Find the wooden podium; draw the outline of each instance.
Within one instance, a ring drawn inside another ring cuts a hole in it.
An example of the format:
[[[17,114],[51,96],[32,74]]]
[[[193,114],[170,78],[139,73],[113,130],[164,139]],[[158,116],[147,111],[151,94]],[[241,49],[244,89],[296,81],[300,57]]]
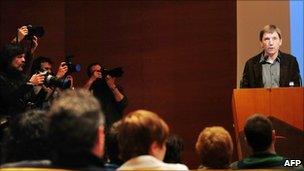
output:
[[[270,89],[259,88],[255,89],[234,89],[232,99],[232,105],[234,121],[234,125],[236,136],[236,146],[239,159],[249,154],[249,149],[245,142],[244,137],[243,129],[247,118],[253,114],[256,113],[262,114],[270,118],[273,124],[277,134],[276,149],[277,153],[283,156],[291,158],[297,158],[304,159],[304,88],[274,88]]]

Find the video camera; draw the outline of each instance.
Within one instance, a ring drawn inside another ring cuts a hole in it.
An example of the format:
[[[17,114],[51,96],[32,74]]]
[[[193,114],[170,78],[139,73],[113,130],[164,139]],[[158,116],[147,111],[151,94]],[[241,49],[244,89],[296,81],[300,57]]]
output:
[[[43,27],[41,26],[35,26],[35,27],[31,25],[27,25],[28,33],[25,37],[26,40],[32,40],[35,35],[37,38],[41,38],[44,34],[45,32]]]

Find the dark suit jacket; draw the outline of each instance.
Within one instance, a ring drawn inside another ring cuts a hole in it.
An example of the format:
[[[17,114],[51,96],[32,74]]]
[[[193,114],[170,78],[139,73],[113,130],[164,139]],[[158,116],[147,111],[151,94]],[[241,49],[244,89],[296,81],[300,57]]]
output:
[[[300,81],[301,79],[299,71],[299,67],[297,61],[295,57],[289,54],[279,52],[280,64],[280,87],[289,87],[289,82],[294,82],[294,86],[296,87],[300,86]],[[264,87],[263,83],[262,70],[262,64],[260,63],[260,59],[263,52],[261,52],[261,53],[251,58],[247,61],[243,72],[243,76],[240,85],[241,88],[259,88]]]

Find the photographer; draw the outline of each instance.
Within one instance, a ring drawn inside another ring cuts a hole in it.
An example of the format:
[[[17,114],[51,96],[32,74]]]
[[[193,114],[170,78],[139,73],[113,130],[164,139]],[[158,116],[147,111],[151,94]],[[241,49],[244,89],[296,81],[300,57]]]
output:
[[[18,114],[25,111],[26,109],[31,108],[33,103],[33,99],[35,95],[34,92],[33,85],[38,85],[43,84],[44,80],[44,76],[41,74],[35,74],[28,78],[27,79],[24,73],[24,68],[28,62],[26,59],[26,51],[23,45],[19,44],[10,43],[10,44],[5,45],[1,52],[0,81],[0,113],[1,119],[8,116],[13,117]]]
[[[68,70],[68,67],[65,62],[61,62],[56,75],[52,73],[52,62],[50,58],[42,56],[39,56],[33,60],[33,62],[31,70],[31,74],[40,73],[48,74],[59,81],[65,81],[65,76]],[[60,90],[60,86],[58,89],[57,87],[53,85],[49,85],[46,81],[43,85],[34,86],[35,94],[37,94],[37,96],[35,101],[35,105],[39,108],[43,109],[47,109],[50,105],[50,104],[54,97],[56,97]],[[70,78],[70,82],[72,81]]]
[[[83,88],[91,90],[96,98],[98,99],[102,107],[103,113],[105,114],[106,124],[105,122],[106,130],[107,133],[109,129],[113,123],[121,119],[123,114],[123,110],[126,108],[127,104],[127,97],[123,94],[122,89],[121,87],[116,85],[116,77],[110,75],[112,74],[107,74],[103,72],[101,65],[98,63],[93,63],[87,67],[87,73],[90,78],[89,79],[86,83]]]

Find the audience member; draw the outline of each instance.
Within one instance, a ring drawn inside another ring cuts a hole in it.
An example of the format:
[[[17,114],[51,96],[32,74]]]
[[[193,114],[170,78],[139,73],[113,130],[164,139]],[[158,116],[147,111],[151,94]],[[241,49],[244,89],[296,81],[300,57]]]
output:
[[[232,163],[230,167],[233,169],[249,169],[270,168],[282,168],[284,164],[285,160],[282,156],[277,155],[275,151],[275,146],[276,134],[271,122],[268,118],[262,115],[258,114],[254,114],[253,116],[249,117],[245,124],[244,131],[246,139],[248,144],[252,150],[253,154],[250,156],[239,161]]]
[[[123,161],[120,159],[119,154],[118,137],[118,128],[122,122],[119,120],[112,125],[107,138],[108,140],[106,145],[107,151],[107,156],[106,156],[108,161],[105,163],[105,167],[108,168],[116,169],[123,164]]]
[[[166,142],[166,151],[164,159],[165,164],[166,163],[182,163],[181,156],[182,151],[184,150],[184,146],[183,141],[178,135],[172,134],[170,134]]]
[[[43,165],[43,163],[48,163],[50,162],[44,161],[42,163],[34,160],[42,160],[49,159],[50,155],[50,151],[48,137],[48,119],[46,115],[45,111],[34,110],[30,110],[26,112],[19,115],[15,118],[12,121],[9,128],[9,132],[7,140],[3,149],[4,149],[3,159],[3,163],[10,163],[10,164],[6,164],[6,167],[25,166],[33,166],[33,162],[37,164]],[[10,162],[15,162],[11,163]]]
[[[200,157],[201,161],[201,166],[198,168],[207,169],[224,169],[228,168],[232,158],[233,150],[233,143],[230,134],[223,127],[215,126],[213,127],[208,127],[203,130],[200,134],[196,143],[196,149]]]
[[[102,159],[104,152],[104,141],[105,137],[104,132],[104,116],[101,112],[100,106],[98,102],[89,91],[80,89],[78,90],[67,90],[59,95],[60,96],[54,100],[49,113],[50,117],[49,134],[51,146],[53,154],[52,159],[51,158],[53,167],[86,170],[93,170],[104,169]]]
[[[143,110],[138,110],[128,114],[122,121],[119,127],[118,140],[120,149],[120,153],[123,160],[126,161],[118,170],[188,170],[187,166],[180,164],[169,164],[162,161],[164,158],[166,150],[165,142],[168,137],[169,133],[169,128],[167,124],[156,114],[149,111]]]

